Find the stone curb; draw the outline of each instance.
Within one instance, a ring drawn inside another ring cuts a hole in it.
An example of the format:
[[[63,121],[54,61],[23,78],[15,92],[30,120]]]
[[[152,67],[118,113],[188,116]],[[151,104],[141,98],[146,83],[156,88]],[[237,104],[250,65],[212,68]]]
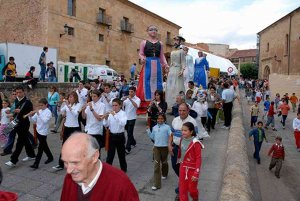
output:
[[[224,171],[222,187],[219,199],[221,201],[253,201],[254,199],[250,184],[249,162],[248,158],[247,153],[246,141],[245,132],[242,120],[242,110],[241,106],[238,101],[234,101],[232,125],[229,134],[227,149],[226,158],[226,162]]]

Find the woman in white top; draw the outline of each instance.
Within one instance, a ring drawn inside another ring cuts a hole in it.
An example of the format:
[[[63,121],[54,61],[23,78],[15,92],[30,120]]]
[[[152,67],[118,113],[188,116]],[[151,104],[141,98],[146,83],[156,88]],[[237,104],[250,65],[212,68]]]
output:
[[[99,145],[100,149],[104,147],[103,126],[103,117],[105,110],[105,104],[100,101],[101,96],[101,92],[99,90],[95,89],[96,90],[92,90],[91,97],[92,101],[86,104],[85,105],[82,109],[82,115],[83,119],[86,119],[86,123],[85,130],[86,133],[92,135],[97,141]]]
[[[68,139],[71,134],[78,131],[79,132],[81,131],[80,128],[78,120],[78,117],[82,107],[78,100],[78,96],[76,92],[74,91],[69,94],[68,101],[66,101],[66,104],[61,110],[62,115],[66,117],[65,119],[63,132],[61,133],[62,145]],[[61,170],[64,168],[64,164],[62,160],[61,161],[61,156],[60,154],[59,161],[59,165],[56,166],[52,168],[56,170]]]

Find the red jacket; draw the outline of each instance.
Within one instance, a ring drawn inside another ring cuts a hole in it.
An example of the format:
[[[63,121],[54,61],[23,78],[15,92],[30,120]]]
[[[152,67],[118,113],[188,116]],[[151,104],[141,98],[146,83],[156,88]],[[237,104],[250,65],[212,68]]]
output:
[[[267,116],[271,116],[270,117],[274,116],[274,114],[276,114],[275,110],[274,109],[274,105],[271,104],[268,112]]]
[[[181,161],[181,166],[185,168],[186,168],[186,172],[187,174],[188,170],[192,170],[194,171],[193,175],[194,177],[199,178],[201,165],[201,149],[205,147],[204,146],[198,139],[194,138],[192,142],[189,145],[187,149],[186,153],[182,162]],[[178,155],[178,159],[182,158],[181,157],[181,149],[179,149]],[[181,143],[180,141],[180,146],[178,147],[181,147]]]
[[[272,158],[282,158],[284,161],[285,155],[284,147],[281,143],[281,145],[274,144],[270,149],[268,155],[270,156],[272,153],[273,152]]]

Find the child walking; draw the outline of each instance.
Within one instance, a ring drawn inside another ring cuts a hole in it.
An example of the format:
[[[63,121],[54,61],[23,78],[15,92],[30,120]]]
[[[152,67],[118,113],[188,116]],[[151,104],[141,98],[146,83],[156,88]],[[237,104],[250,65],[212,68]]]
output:
[[[285,122],[287,118],[288,114],[288,112],[290,109],[290,108],[286,100],[285,101],[284,99],[283,104],[280,105],[278,109],[280,109],[282,114],[282,118],[280,122],[281,122],[283,130],[284,128],[285,130]]]
[[[3,132],[5,128],[6,128],[10,121],[8,115],[10,112],[10,104],[8,100],[7,99],[3,99],[5,100],[2,100],[2,104],[0,124],[0,139],[1,147],[4,147],[8,139],[8,138]]]
[[[285,152],[284,147],[282,144],[282,138],[279,136],[278,135],[275,139],[275,143],[270,149],[268,153],[268,154],[270,157],[272,153],[272,158],[269,167],[270,172],[276,165],[275,175],[279,180],[280,176],[280,172],[282,165],[282,163],[285,157]]]
[[[199,177],[200,173],[201,163],[201,149],[204,147],[201,142],[197,139],[194,125],[190,122],[185,122],[182,127],[182,136],[180,144],[180,148],[178,154],[178,159],[180,164],[179,185],[179,193],[180,201],[189,201],[189,195],[191,196],[193,201],[198,201],[199,197],[199,193],[197,187]]]
[[[120,166],[123,172],[127,172],[127,164],[125,154],[125,137],[124,133],[125,129],[125,126],[127,122],[127,118],[126,114],[122,109],[121,111],[122,106],[122,102],[120,99],[116,98],[112,100],[112,111],[104,115],[105,121],[104,119],[103,125],[108,128],[109,128],[110,133],[109,138],[109,149],[108,149],[106,162],[111,165],[112,165],[114,159],[115,153],[116,149],[117,150]]]
[[[255,104],[253,106],[252,105],[250,109],[251,115],[251,122],[250,126],[251,128],[256,125],[256,124],[258,117],[259,113],[260,113],[258,105],[258,102],[255,101]]]
[[[263,122],[261,121],[260,120],[257,124],[257,128],[255,128],[249,132],[249,140],[251,140],[252,135],[254,139],[254,143],[255,151],[253,155],[253,156],[257,161],[258,164],[260,164],[260,156],[259,154],[264,138],[267,143],[266,135],[265,137],[265,132],[263,128]]]
[[[275,121],[274,114],[276,114],[274,107],[274,103],[275,104],[272,100],[267,116],[267,122],[264,128],[267,129],[268,129],[268,125],[269,127],[270,123],[273,131],[277,131],[277,129],[275,127]]]
[[[299,113],[298,111],[297,116],[298,117],[294,118],[293,123],[294,134],[296,147],[299,153],[300,151],[300,111]]]
[[[156,190],[161,188],[161,179],[166,179],[168,175],[168,160],[167,162],[168,154],[168,140],[170,135],[171,137],[171,130],[170,126],[165,123],[166,121],[166,117],[164,114],[160,113],[157,118],[157,125],[156,125],[152,128],[152,132],[151,133],[150,128],[148,125],[147,133],[150,138],[154,141],[153,156],[154,154],[154,185],[152,186],[152,190]]]
[[[36,122],[37,128],[37,135],[39,142],[38,152],[36,156],[34,164],[30,166],[31,168],[36,169],[39,167],[39,164],[44,151],[48,158],[45,162],[45,164],[47,164],[53,161],[53,156],[51,152],[47,143],[47,135],[49,134],[49,130],[50,122],[52,115],[51,111],[48,108],[48,101],[44,98],[43,98],[39,100],[39,110],[37,111],[31,111],[30,114],[30,120],[34,122]]]

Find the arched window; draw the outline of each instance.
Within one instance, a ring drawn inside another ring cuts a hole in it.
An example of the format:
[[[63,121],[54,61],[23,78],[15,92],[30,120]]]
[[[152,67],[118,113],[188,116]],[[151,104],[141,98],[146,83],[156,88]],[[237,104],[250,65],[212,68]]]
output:
[[[267,65],[264,69],[263,76],[264,79],[269,79],[270,71],[269,65],[268,67]]]

